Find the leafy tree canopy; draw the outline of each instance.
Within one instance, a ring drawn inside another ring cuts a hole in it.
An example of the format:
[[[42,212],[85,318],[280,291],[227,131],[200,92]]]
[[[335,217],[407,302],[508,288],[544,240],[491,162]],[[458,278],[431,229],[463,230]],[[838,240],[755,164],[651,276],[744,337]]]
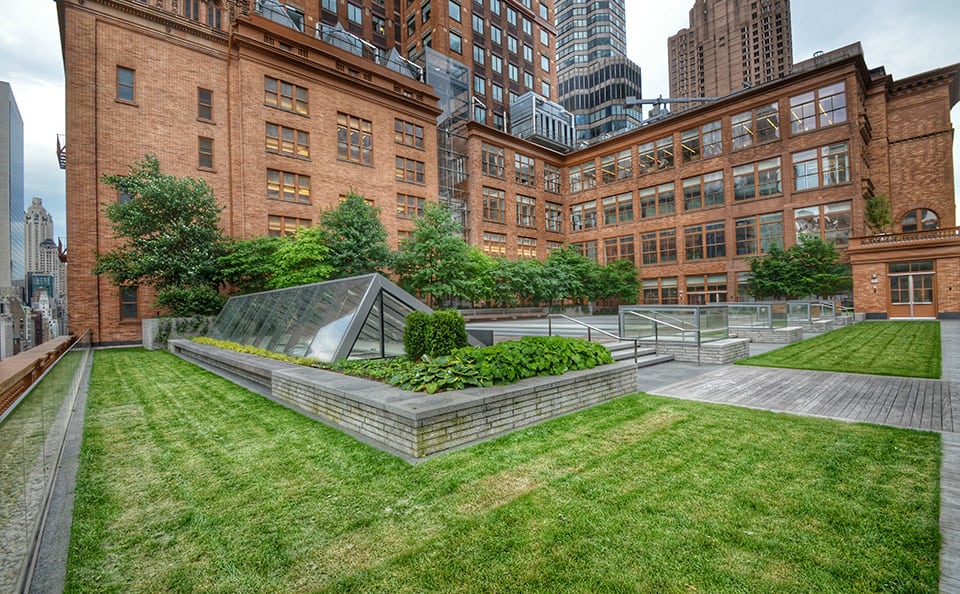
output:
[[[387,245],[387,232],[379,218],[379,209],[369,206],[362,196],[351,190],[344,201],[335,209],[323,211],[320,216],[320,237],[328,249],[327,260],[333,269],[332,278],[340,278],[367,274],[384,270],[390,265],[391,253]]]
[[[454,221],[449,212],[437,202],[429,202],[426,206],[422,217],[415,220],[415,227],[408,240],[402,242],[393,267],[399,278],[401,284],[406,290],[430,295],[441,304],[450,299],[466,297],[471,290],[471,278],[473,262],[470,257],[470,248],[464,239],[460,225]]]
[[[209,185],[204,181],[188,177],[178,178],[161,172],[159,160],[153,155],[146,155],[143,160],[134,162],[127,175],[103,175],[101,182],[131,196],[131,200],[105,204],[105,213],[119,242],[118,246],[96,257],[95,274],[105,274],[114,285],[146,285],[155,287],[158,294],[158,305],[163,306],[165,291],[176,290],[181,293],[177,299],[167,299],[167,303],[211,303],[209,298],[218,285],[217,259],[221,252],[224,238],[219,225],[220,208]],[[202,300],[182,296],[184,290],[196,290],[206,295]],[[176,316],[212,312],[208,311],[175,311]]]
[[[889,200],[883,193],[869,198],[865,201],[865,221],[870,228],[877,234],[884,233],[892,226],[893,222],[891,205]]]
[[[268,282],[268,288],[275,289],[314,283],[328,280],[334,270],[328,261],[329,251],[321,236],[321,230],[318,226],[309,228],[301,228],[292,236],[283,238],[274,255],[274,273]]]
[[[218,260],[222,280],[232,286],[238,294],[243,294],[263,291],[270,289],[270,281],[276,269],[275,259],[278,251],[283,244],[283,240],[277,237],[267,237],[263,236],[247,240],[236,240],[229,243],[225,246],[224,254]]]
[[[763,257],[753,258],[749,260],[752,276],[748,284],[748,292],[757,299],[795,299],[814,296],[828,296],[838,294],[851,288],[851,280],[847,268],[840,260],[840,253],[833,244],[813,235],[801,235],[797,244],[785,250],[775,246]]]

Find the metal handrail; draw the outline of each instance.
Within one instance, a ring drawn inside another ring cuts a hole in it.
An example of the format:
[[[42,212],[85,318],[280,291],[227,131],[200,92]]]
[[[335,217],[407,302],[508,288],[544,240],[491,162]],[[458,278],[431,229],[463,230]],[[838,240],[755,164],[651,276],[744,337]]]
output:
[[[658,329],[661,324],[679,331],[682,333],[691,332],[696,332],[697,358],[698,367],[701,363],[701,330],[698,328],[688,330],[682,327],[671,324],[650,316],[633,311],[625,311],[624,313],[645,319],[654,323],[655,341],[655,347],[659,352],[659,334]]]
[[[552,330],[552,318],[559,317],[575,323],[586,328],[587,327],[588,341],[592,341],[592,331],[596,331],[602,334],[621,342],[633,341],[634,347],[634,364],[638,363],[639,338],[630,339],[621,337],[609,332],[586,323],[582,321],[563,314],[550,314],[547,316],[548,324],[548,335],[553,337]]]

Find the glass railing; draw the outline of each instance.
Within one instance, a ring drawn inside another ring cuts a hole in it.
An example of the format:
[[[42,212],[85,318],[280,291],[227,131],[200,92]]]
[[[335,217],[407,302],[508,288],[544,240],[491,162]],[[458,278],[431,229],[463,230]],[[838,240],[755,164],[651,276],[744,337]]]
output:
[[[772,329],[781,328],[791,325],[805,325],[817,320],[830,319],[837,315],[837,305],[830,302],[754,302],[750,303],[728,303],[729,321],[729,327],[740,329]]]
[[[632,305],[619,307],[620,335],[626,338],[666,342],[680,342],[696,344],[729,338],[727,305],[683,306],[655,305]]]
[[[89,330],[43,374],[0,418],[0,544],[0,592],[20,592],[27,582],[28,569],[38,541],[40,528],[59,463],[67,428],[91,351]]]

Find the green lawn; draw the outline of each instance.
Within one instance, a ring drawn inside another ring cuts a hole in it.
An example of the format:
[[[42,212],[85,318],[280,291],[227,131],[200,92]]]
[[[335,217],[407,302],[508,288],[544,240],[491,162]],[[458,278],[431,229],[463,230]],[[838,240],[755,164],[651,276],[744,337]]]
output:
[[[941,375],[941,349],[940,324],[936,321],[879,321],[857,323],[738,362],[740,364],[773,367],[939,379]]]
[[[67,592],[583,592],[936,592],[938,580],[938,487],[940,439],[937,434],[790,416],[637,394],[412,466],[164,353],[134,349],[96,351],[90,388],[67,572]]]

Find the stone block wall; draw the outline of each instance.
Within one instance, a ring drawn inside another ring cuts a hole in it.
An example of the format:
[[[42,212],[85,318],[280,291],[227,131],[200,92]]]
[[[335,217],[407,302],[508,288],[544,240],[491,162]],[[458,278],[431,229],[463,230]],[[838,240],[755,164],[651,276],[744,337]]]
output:
[[[529,378],[511,385],[468,389],[431,395],[406,391],[377,382],[312,368],[283,363],[183,340],[171,340],[170,351],[234,380],[238,378],[265,386],[269,380],[269,397],[345,431],[366,442],[412,461],[500,435],[637,391],[637,369],[632,362],[617,363],[557,376]]]
[[[656,347],[657,353],[661,355],[673,355],[676,361],[691,362],[698,362],[706,364],[727,364],[749,356],[749,338],[731,338],[701,344],[699,352],[696,344],[661,342],[656,345],[652,342],[642,343],[646,347]]]
[[[797,325],[791,327],[777,328],[773,329],[767,328],[741,328],[731,329],[731,332],[736,334],[737,338],[747,338],[752,342],[778,344],[789,344],[803,340],[803,329]]]

